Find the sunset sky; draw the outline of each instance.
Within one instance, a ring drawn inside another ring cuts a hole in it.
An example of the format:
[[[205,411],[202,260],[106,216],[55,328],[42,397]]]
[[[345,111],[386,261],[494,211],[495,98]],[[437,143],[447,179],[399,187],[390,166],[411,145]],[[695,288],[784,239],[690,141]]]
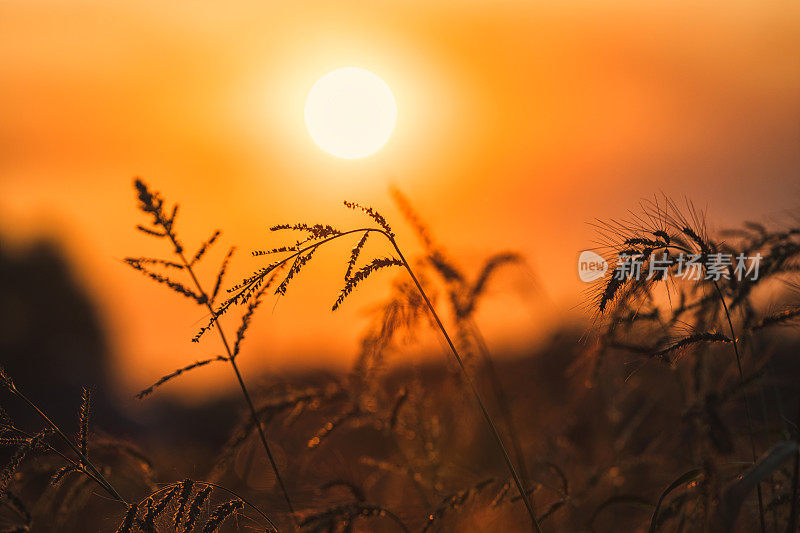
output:
[[[77,277],[88,286],[106,324],[124,390],[138,390],[164,371],[218,351],[216,338],[194,346],[188,341],[206,317],[200,309],[129,270],[120,260],[129,255],[166,255],[170,250],[133,230],[143,219],[133,203],[132,178],[138,175],[183,207],[178,227],[188,245],[222,228],[223,242],[208,259],[216,264],[230,243],[241,249],[233,270],[241,275],[263,263],[245,253],[277,242],[266,229],[279,222],[326,222],[348,227],[361,219],[340,206],[344,199],[370,204],[387,214],[413,257],[420,247],[392,204],[387,188],[393,184],[405,192],[455,258],[472,273],[488,253],[514,248],[526,254],[531,269],[512,269],[493,286],[479,317],[491,344],[498,349],[524,347],[566,318],[582,316],[583,287],[575,271],[579,251],[592,246],[591,220],[622,215],[642,198],[662,192],[707,208],[712,228],[748,219],[777,220],[797,211],[800,197],[800,4],[795,1],[657,2],[624,1],[494,2],[463,1],[277,2],[45,1],[5,0],[0,11],[0,239],[18,246],[39,235],[62,243]],[[298,365],[343,365],[352,360],[366,309],[385,295],[391,274],[379,274],[334,316],[329,309],[341,284],[349,243],[324,253],[282,300],[269,299],[242,356],[244,368],[281,369]],[[370,157],[346,161],[324,152],[311,140],[302,116],[306,95],[319,76],[346,65],[364,68],[385,79],[397,100],[397,125],[386,146]],[[176,388],[196,386],[209,376],[203,373]]]

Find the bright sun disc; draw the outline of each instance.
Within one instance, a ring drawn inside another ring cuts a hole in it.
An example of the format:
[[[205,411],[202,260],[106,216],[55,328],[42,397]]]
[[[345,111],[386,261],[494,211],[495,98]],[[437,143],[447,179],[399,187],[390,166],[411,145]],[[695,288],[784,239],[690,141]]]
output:
[[[305,107],[305,120],[309,133],[316,144],[325,151],[340,158],[355,159],[366,157],[378,151],[388,140],[395,126],[397,115],[397,106],[393,95],[388,85],[378,76],[364,69],[355,67],[345,67],[330,72],[319,78],[309,92]]]

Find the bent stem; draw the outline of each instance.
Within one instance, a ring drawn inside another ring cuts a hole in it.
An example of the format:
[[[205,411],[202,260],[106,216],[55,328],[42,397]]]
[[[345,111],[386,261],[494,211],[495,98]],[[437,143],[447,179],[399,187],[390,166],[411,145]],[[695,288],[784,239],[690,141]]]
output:
[[[305,253],[318,248],[324,244],[352,234],[373,232],[382,234],[391,244],[398,255],[401,262],[414,283],[447,343],[458,364],[460,370],[479,406],[481,411],[502,454],[507,467],[512,477],[529,514],[533,527],[537,533],[542,533],[528,494],[512,462],[501,437],[485,404],[458,351],[428,297],[392,235],[382,229],[366,227],[341,232],[326,237],[299,250],[271,265],[269,269],[251,279],[233,296],[216,311],[212,311],[213,323],[216,324],[217,317],[249,290],[256,283],[270,272]]]
[[[501,451],[507,467],[510,472],[528,512],[533,526],[537,532],[542,533],[532,505],[525,488],[512,462],[501,437],[487,409],[475,383],[466,368],[462,359],[422,286],[393,238],[389,235],[384,233],[394,248],[405,268],[425,302],[428,309],[445,339],[467,383],[479,406],[497,444]]]
[[[84,453],[77,448],[70,438],[66,436],[60,428],[31,400],[12,384],[11,384],[8,389],[16,396],[22,400],[38,413],[43,420],[50,426],[67,446],[77,455],[80,460],[80,466],[88,468],[88,475],[116,500],[128,506],[128,503],[97,469]]]
[[[295,530],[299,527],[292,503],[282,477],[267,440],[265,432],[259,419],[254,403],[235,360],[235,356],[218,321],[218,316],[211,304],[209,298],[194,273],[190,263],[186,259],[180,247],[169,231],[170,237],[176,247],[176,251],[202,298],[211,315],[214,324],[226,351],[228,360],[235,374],[243,396],[250,412],[253,423],[257,429],[262,444],[288,508]]]

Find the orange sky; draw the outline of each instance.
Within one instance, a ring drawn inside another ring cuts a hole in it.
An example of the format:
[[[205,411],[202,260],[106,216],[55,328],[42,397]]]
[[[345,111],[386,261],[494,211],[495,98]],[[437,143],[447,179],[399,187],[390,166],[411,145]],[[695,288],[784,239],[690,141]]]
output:
[[[685,2],[479,2],[475,1],[331,2],[71,2],[12,0],[0,4],[0,235],[18,243],[33,235],[51,235],[63,242],[81,279],[87,283],[106,319],[125,389],[138,389],[162,371],[216,351],[214,339],[198,347],[187,342],[204,317],[195,307],[125,268],[118,260],[129,255],[158,255],[162,249],[131,229],[141,220],[134,206],[131,179],[138,174],[183,206],[182,230],[188,243],[222,227],[227,242],[246,250],[274,243],[265,228],[281,221],[332,221],[345,225],[357,219],[340,208],[343,198],[371,204],[397,219],[386,190],[390,182],[402,188],[465,267],[475,267],[486,253],[511,248],[525,252],[543,286],[538,297],[517,294],[520,287],[530,287],[530,274],[516,270],[495,286],[480,317],[495,347],[529,343],[547,326],[571,314],[583,298],[574,267],[579,250],[592,245],[588,220],[619,215],[643,197],[661,191],[695,200],[719,226],[746,218],[775,218],[798,207],[800,150],[800,5],[794,1]],[[243,358],[246,367],[275,368],[298,363],[346,363],[354,353],[363,308],[379,299],[389,277],[377,278],[336,316],[328,311],[338,289],[347,245],[328,252],[279,303],[270,299]],[[390,142],[377,154],[362,160],[340,160],[320,150],[308,137],[303,120],[304,96],[318,76],[341,66],[359,66],[379,74],[396,93],[399,121]],[[241,274],[259,263],[242,253],[234,268]],[[412,235],[397,221],[401,242],[418,251]]]

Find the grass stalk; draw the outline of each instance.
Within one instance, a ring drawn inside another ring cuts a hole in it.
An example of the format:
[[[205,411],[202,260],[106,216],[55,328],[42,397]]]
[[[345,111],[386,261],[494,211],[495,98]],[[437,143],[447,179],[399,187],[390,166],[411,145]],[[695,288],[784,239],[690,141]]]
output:
[[[77,456],[80,460],[80,465],[88,469],[87,474],[96,482],[115,500],[127,505],[129,504],[100,472],[84,453],[83,454],[67,435],[31,400],[12,383],[7,383],[8,387],[11,393],[19,398],[39,414],[39,415],[56,433],[59,437]]]
[[[408,273],[424,301],[428,310],[446,341],[457,363],[462,374],[477,402],[484,418],[500,451],[528,512],[534,529],[537,533],[541,533],[541,529],[537,519],[526,489],[511,459],[503,441],[475,383],[469,373],[463,360],[426,293],[394,238],[387,230],[373,227],[364,227],[356,229],[339,232],[321,239],[299,250],[295,250],[292,254],[271,265],[269,272],[305,254],[314,251],[322,245],[352,234],[374,232],[383,235],[390,243],[398,255],[400,262]],[[222,313],[266,274],[266,272],[250,280],[213,315],[214,319]]]
[[[528,476],[527,463],[525,459],[522,447],[510,407],[510,403],[501,382],[485,339],[482,333],[474,319],[470,319],[469,321],[474,339],[478,345],[491,386],[507,428],[509,438],[517,460],[517,464],[524,488],[528,493],[530,486]]]
[[[259,514],[269,525],[276,533],[280,531],[276,524],[270,519],[268,515],[255,505],[233,490],[215,483],[202,481],[193,481],[194,485],[199,485],[223,491],[238,499],[245,505],[249,507]],[[138,503],[140,508],[146,500],[174,487],[174,484],[170,484],[162,487],[148,495],[149,496]]]
[[[744,377],[738,343],[727,304],[718,283],[715,279],[713,283],[723,308],[729,327],[739,375],[740,379],[744,379]],[[746,395],[743,397],[745,409],[746,419],[748,427],[753,464],[757,461],[757,454],[752,419],[749,402]],[[759,513],[759,517],[761,533],[766,533],[766,528],[762,489],[760,483],[756,484]]]
[[[285,501],[295,528],[299,528],[294,508],[282,477],[267,440],[265,432],[257,413],[254,403],[235,360],[235,356],[225,335],[208,295],[202,287],[191,266],[171,232],[168,232],[169,236],[176,248],[176,253],[179,257],[185,269],[189,274],[196,288],[205,301],[205,305],[213,318],[214,324],[227,354],[227,359],[230,363],[251,416],[253,423],[257,429],[260,439]]]
[[[537,533],[541,533],[541,529],[525,487],[511,460],[508,452],[500,435],[475,383],[469,373],[460,355],[427,295],[393,237],[381,231],[394,248],[405,268],[423,299],[436,324],[446,341],[456,361],[463,376],[476,400],[498,446],[501,451],[507,467],[510,472],[528,512],[534,529]]]

